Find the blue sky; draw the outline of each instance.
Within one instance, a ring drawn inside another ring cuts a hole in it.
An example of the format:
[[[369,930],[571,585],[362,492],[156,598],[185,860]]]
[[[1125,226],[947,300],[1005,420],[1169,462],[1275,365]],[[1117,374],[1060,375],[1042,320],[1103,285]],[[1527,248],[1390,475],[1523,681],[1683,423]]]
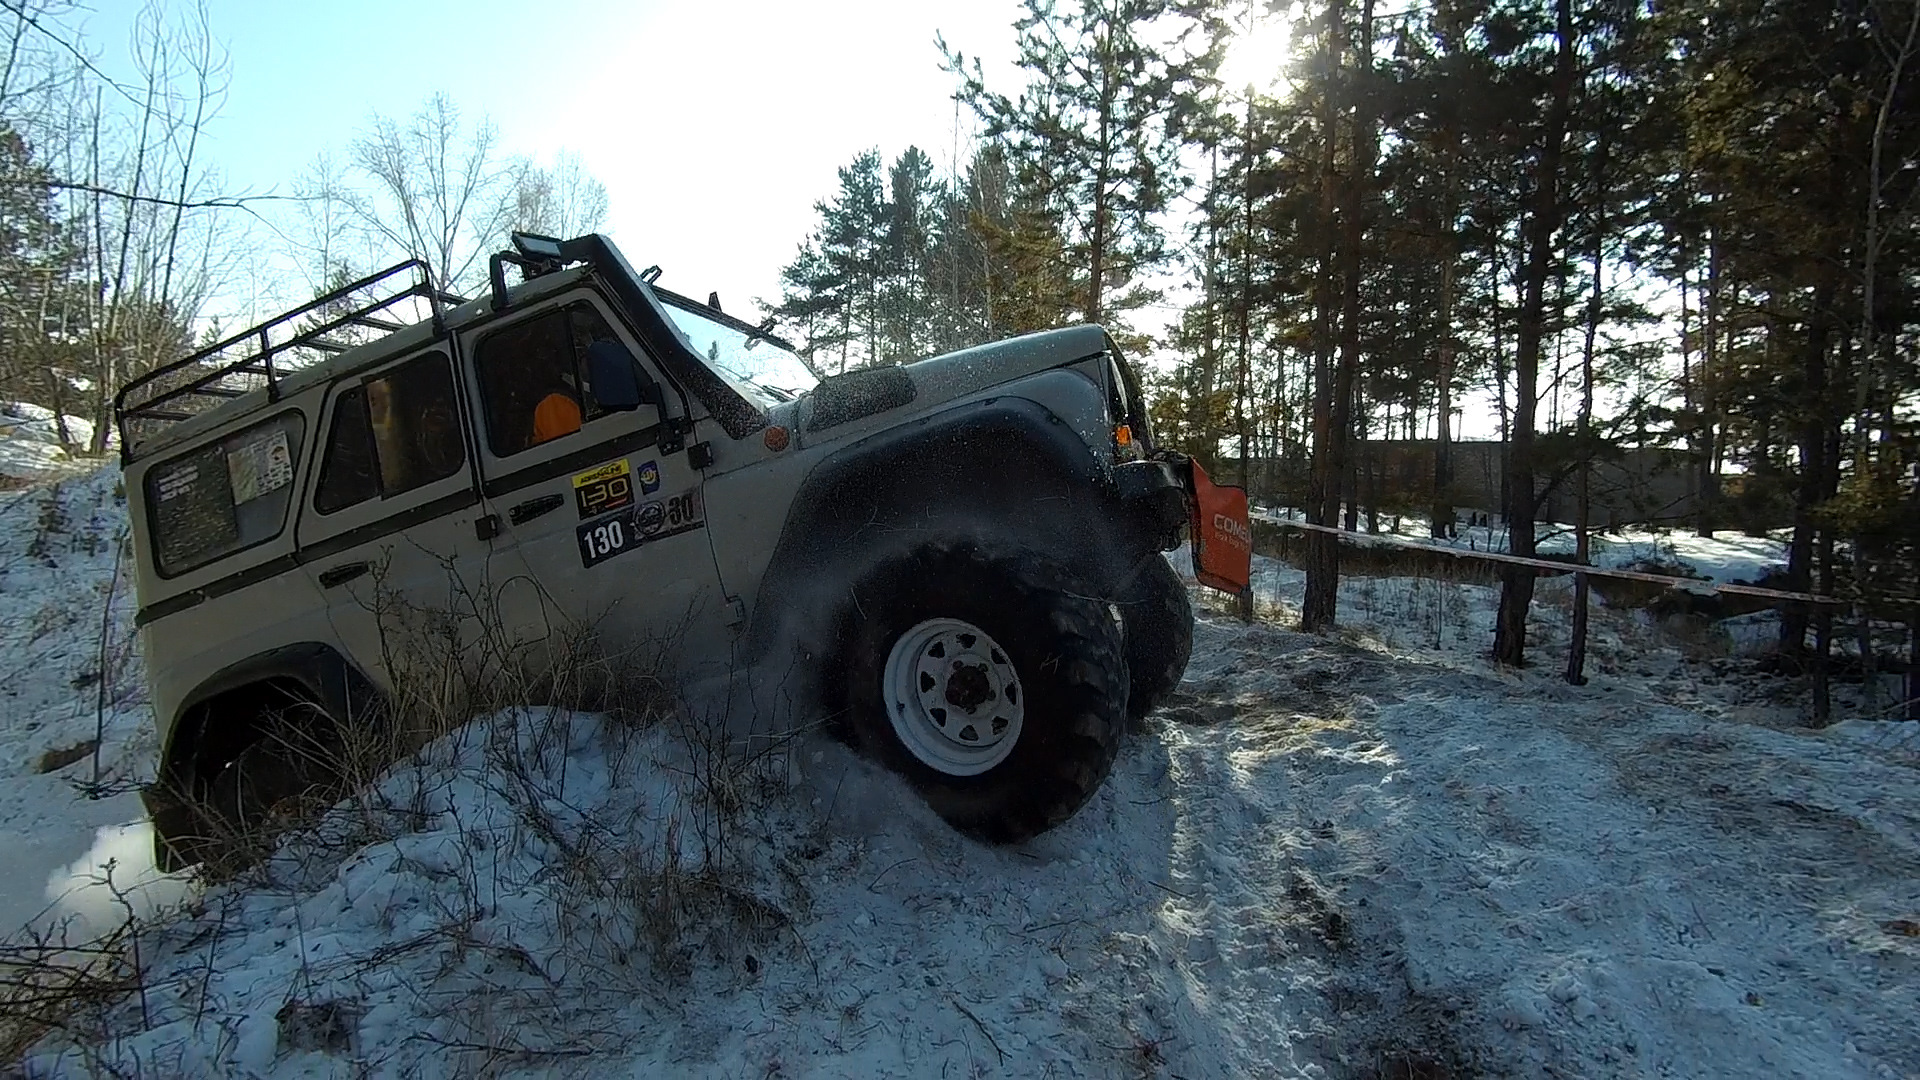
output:
[[[1017,0],[711,0],[695,4],[636,0],[206,0],[215,34],[232,53],[231,89],[206,146],[228,192],[289,192],[294,178],[324,150],[341,151],[375,111],[402,117],[442,89],[472,116],[489,115],[500,128],[505,150],[546,162],[559,149],[575,150],[610,192],[609,232],[636,266],[662,265],[664,285],[698,297],[715,289],[730,312],[748,312],[754,299],[778,300],[778,274],[814,222],[813,204],[835,190],[836,169],[870,146],[890,157],[917,143],[943,168],[966,147],[977,126],[951,99],[956,80],[940,70],[934,35],[984,62],[990,86],[1013,89]],[[107,71],[128,72],[128,33],[145,0],[95,0],[85,37]],[[1231,79],[1270,80],[1285,50],[1284,24],[1274,23],[1235,50]],[[1178,295],[1135,320],[1141,329],[1157,331],[1178,305]],[[1464,420],[1475,433],[1492,423],[1490,406]],[[159,0],[177,16],[194,0]],[[260,244],[280,243],[264,230],[254,230]],[[242,318],[259,315],[243,300]]]
[[[577,150],[610,191],[610,231],[636,265],[662,264],[663,283],[694,294],[717,288],[731,309],[777,293],[777,275],[812,222],[812,203],[832,192],[837,168],[863,148],[877,145],[889,156],[916,142],[944,167],[955,147],[954,79],[939,70],[935,30],[1009,79],[1017,0],[942,0],[938,2],[715,0],[698,4],[607,0],[208,0],[214,32],[230,48],[233,68],[230,98],[209,136],[211,156],[232,190],[283,191],[322,149],[341,149],[374,111],[404,116],[435,90],[446,90],[469,114],[492,116],[508,150],[545,160],[561,148]],[[86,22],[87,38],[110,71],[123,72],[136,0],[104,0]],[[973,124],[960,114],[962,153]]]

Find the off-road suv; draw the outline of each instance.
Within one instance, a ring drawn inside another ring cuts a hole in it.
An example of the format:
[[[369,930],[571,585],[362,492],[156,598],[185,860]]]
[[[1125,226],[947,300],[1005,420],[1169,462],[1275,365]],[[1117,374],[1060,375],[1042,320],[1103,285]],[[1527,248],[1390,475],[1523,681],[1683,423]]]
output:
[[[1108,336],[1094,325],[1048,331],[907,364],[821,378],[770,330],[658,287],[599,235],[564,241],[516,234],[513,250],[493,256],[489,295],[467,302],[437,289],[422,263],[401,263],[128,384],[115,400],[138,562],[139,628],[164,755],[148,798],[166,866],[204,854],[194,841],[318,779],[263,735],[289,708],[318,741],[350,724],[379,724],[394,683],[375,590],[427,610],[449,602],[449,580],[484,583],[486,611],[516,644],[540,643],[567,626],[591,625],[602,641],[638,640],[673,627],[685,680],[720,678],[775,655],[806,658],[831,720],[852,743],[901,772],[954,826],[997,842],[1030,837],[1070,817],[1107,776],[1125,727],[1180,680],[1192,641],[1189,597],[1163,557],[1192,521],[1205,582],[1229,589],[1246,585],[1245,497],[1212,486],[1186,458],[1154,450],[1138,381]]]

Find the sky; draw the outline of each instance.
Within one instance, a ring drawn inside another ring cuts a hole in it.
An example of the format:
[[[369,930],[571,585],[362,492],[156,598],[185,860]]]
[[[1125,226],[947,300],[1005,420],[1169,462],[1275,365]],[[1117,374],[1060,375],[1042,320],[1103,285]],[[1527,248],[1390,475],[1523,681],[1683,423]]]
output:
[[[291,193],[295,178],[324,151],[342,152],[375,113],[404,118],[436,91],[447,92],[470,118],[488,117],[499,127],[503,150],[547,164],[560,149],[575,151],[610,193],[609,233],[636,268],[659,264],[665,286],[694,297],[717,291],[727,310],[746,315],[779,300],[779,274],[816,222],[814,204],[834,193],[838,168],[873,146],[888,159],[917,144],[944,170],[964,155],[979,125],[952,97],[958,80],[942,70],[935,36],[983,64],[989,87],[1017,89],[1014,24],[1021,0],[711,0],[698,4],[635,0],[205,0],[214,34],[230,51],[232,84],[205,144],[225,194]],[[119,77],[130,73],[129,35],[144,0],[97,0],[83,33],[103,69]],[[1229,55],[1228,79],[1272,85],[1285,51],[1285,23],[1263,19]],[[1166,301],[1135,317],[1136,329],[1162,332],[1184,296],[1184,273],[1174,268]],[[1489,436],[1494,422],[1490,404],[1461,418],[1461,435]],[[152,0],[182,15],[193,0]]]
[[[875,145],[888,157],[916,143],[945,169],[956,148],[955,78],[941,71],[935,32],[969,55],[983,55],[991,81],[1011,82],[1017,0],[837,0],[832,3],[713,0],[699,4],[611,0],[207,0],[212,28],[232,53],[231,88],[207,146],[229,192],[284,192],[322,150],[341,150],[374,113],[403,117],[442,89],[471,116],[488,115],[499,127],[505,150],[546,162],[560,149],[577,151],[611,196],[607,230],[635,266],[660,264],[667,287],[698,296],[717,290],[730,311],[778,296],[778,275],[814,222],[813,204],[835,190],[836,169]],[[105,70],[124,73],[137,0],[100,0],[84,29]],[[956,125],[961,154],[975,125],[963,109]]]

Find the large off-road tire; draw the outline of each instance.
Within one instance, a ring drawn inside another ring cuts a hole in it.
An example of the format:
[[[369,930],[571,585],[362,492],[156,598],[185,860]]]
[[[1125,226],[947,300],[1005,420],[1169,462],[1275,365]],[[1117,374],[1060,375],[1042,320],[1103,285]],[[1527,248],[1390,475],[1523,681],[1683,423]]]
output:
[[[1021,841],[1061,824],[1091,798],[1110,771],[1124,730],[1127,681],[1122,634],[1097,592],[1064,568],[1032,552],[989,553],[969,541],[929,546],[890,561],[854,587],[828,678],[842,677],[840,710],[845,732],[859,750],[905,776],[938,814],[961,831],[996,844]]]
[[[1144,718],[1180,683],[1190,659],[1193,642],[1193,612],[1190,597],[1180,577],[1164,557],[1154,555],[1117,597],[1125,631],[1125,653],[1129,675],[1128,714],[1134,721]]]
[[[276,816],[297,800],[316,792],[330,792],[338,785],[337,744],[332,720],[320,706],[309,702],[292,702],[259,718],[259,736],[246,744],[231,760],[215,764],[206,782],[203,812],[208,815],[212,842],[201,854],[211,857],[259,847],[269,839]]]

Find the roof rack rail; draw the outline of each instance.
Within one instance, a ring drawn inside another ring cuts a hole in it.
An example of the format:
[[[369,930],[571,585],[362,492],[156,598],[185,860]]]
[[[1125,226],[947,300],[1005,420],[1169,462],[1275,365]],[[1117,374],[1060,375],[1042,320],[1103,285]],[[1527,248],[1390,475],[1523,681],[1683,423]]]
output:
[[[264,388],[269,400],[278,400],[279,381],[292,371],[363,343],[350,339],[355,330],[389,335],[421,320],[398,306],[413,298],[425,300],[435,332],[444,331],[444,308],[465,303],[466,299],[433,286],[430,269],[419,259],[409,259],[317,297],[313,300],[128,382],[115,396],[114,403],[123,464],[135,459],[140,445],[170,425],[196,416],[221,403]]]

